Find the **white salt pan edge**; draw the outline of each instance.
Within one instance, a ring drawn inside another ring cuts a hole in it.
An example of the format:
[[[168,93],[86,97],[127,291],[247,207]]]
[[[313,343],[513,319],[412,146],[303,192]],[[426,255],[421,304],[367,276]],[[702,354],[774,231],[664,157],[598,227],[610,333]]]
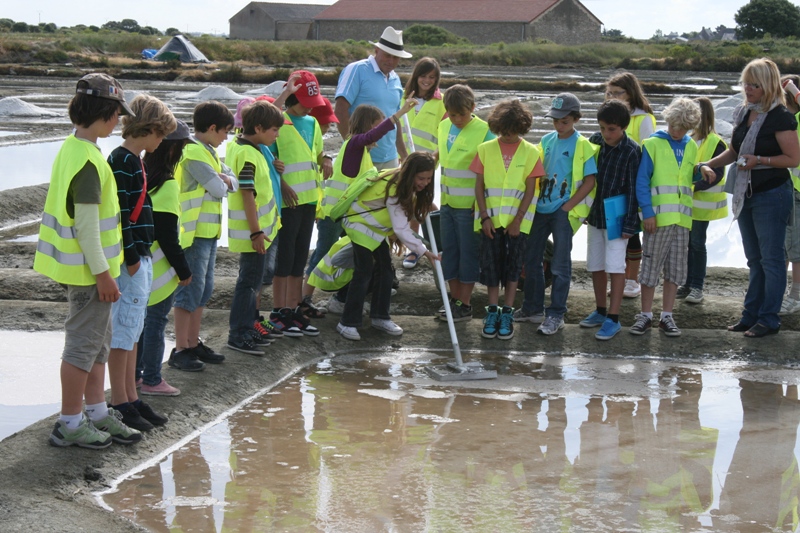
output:
[[[7,117],[51,116],[60,116],[60,113],[45,109],[24,101],[17,97],[7,97],[0,100],[0,116]]]

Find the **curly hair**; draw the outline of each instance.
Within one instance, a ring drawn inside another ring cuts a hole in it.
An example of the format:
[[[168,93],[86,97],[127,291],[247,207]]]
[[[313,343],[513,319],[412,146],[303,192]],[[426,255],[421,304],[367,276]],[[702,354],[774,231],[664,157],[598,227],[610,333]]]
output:
[[[606,83],[606,87],[611,85],[619,87],[625,91],[628,98],[627,101],[631,110],[641,109],[650,114],[654,114],[653,110],[649,102],[645,96],[639,81],[637,77],[629,72],[623,71],[611,77]]]
[[[414,218],[421,223],[432,209],[434,193],[434,179],[430,181],[426,188],[419,192],[415,191],[415,179],[419,173],[435,171],[436,161],[432,154],[424,152],[414,152],[409,155],[401,166],[390,179],[386,189],[385,199],[388,200],[390,191],[393,185],[396,185],[395,194],[401,207],[408,218]]]
[[[177,122],[169,108],[160,100],[152,96],[140,94],[131,101],[130,107],[135,115],[123,115],[122,120],[122,135],[123,139],[145,137],[153,132],[163,137],[173,132],[177,127]]]
[[[532,113],[517,100],[504,100],[495,106],[491,112],[487,120],[490,130],[498,136],[511,135],[517,135],[522,136],[529,132],[532,125]]]
[[[663,111],[663,116],[668,125],[674,127],[684,130],[692,130],[700,123],[701,117],[701,110],[699,105],[694,101],[685,97],[680,97],[673,100]]]

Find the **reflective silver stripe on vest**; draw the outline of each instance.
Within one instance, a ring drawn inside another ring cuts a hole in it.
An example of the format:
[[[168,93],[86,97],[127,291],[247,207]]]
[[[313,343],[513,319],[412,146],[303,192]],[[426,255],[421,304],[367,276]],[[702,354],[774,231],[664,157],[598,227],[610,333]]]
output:
[[[303,171],[310,170],[318,171],[318,165],[314,162],[304,161],[306,162],[301,162],[285,165],[285,168],[283,174],[284,177],[290,174]]]
[[[343,221],[343,226],[351,229],[354,231],[365,235],[371,239],[377,242],[382,242],[385,238],[385,236],[375,231],[371,228],[363,223],[357,222],[352,222],[348,219],[346,217]]]
[[[324,186],[325,189],[336,189],[341,191],[345,191],[349,184],[337,180],[329,179],[325,181]]]
[[[52,258],[60,264],[71,266],[78,266],[86,264],[84,253],[66,253],[59,250],[52,244],[39,240],[37,246],[37,251]],[[121,249],[121,243],[103,248],[104,256],[108,259],[113,259],[119,256]]]
[[[183,212],[188,211],[192,209],[200,208],[204,200],[204,197],[197,197],[193,198],[187,199],[181,202],[181,208]]]
[[[412,135],[431,142],[435,144],[438,143],[438,137],[426,131],[412,127],[411,130]]]
[[[298,195],[304,192],[316,189],[318,185],[316,180],[311,180],[291,185],[292,190]]]
[[[231,220],[245,220],[247,219],[245,210],[230,210],[229,208],[228,215],[228,219]]]
[[[171,279],[177,275],[175,270],[171,265],[168,270],[152,280],[151,293],[155,292],[166,285]],[[152,256],[152,264],[155,264],[166,257],[162,248],[159,247]]]
[[[498,198],[503,197],[504,189],[500,188],[491,188],[489,189],[485,189],[485,197],[489,198],[488,197],[492,196]],[[520,200],[524,198],[525,191],[515,190],[509,190],[505,191],[513,194],[506,194],[505,198],[514,198]]]
[[[318,266],[314,268],[312,273],[319,278],[324,281],[332,282],[336,280],[336,274],[340,273],[342,269],[337,269],[333,274],[328,274],[324,272]],[[332,260],[330,256],[327,255],[323,257],[323,263],[328,267],[333,267]]]
[[[63,239],[76,239],[77,237],[75,229],[73,226],[67,226],[61,225],[53,215],[47,213],[43,213],[41,223],[44,226],[53,230]],[[115,216],[99,220],[99,228],[101,232],[108,231],[115,229],[119,222],[119,213]]]
[[[452,196],[462,196],[466,197],[475,196],[475,188],[465,188],[453,187],[442,185],[442,193]]]
[[[243,230],[235,230],[228,227],[228,235],[229,239],[250,240],[251,233],[249,229]]]
[[[197,223],[197,219],[192,221],[188,221],[183,224],[183,228],[185,232],[192,232],[196,230]]]
[[[197,222],[207,223],[212,224],[221,224],[221,214],[217,214],[211,213],[201,212],[198,217]]]
[[[716,202],[704,201],[695,199],[693,203],[693,207],[698,209],[702,209],[713,210],[724,208],[727,206],[727,199]]]
[[[724,187],[725,186],[719,183],[718,184],[707,189],[699,191],[695,191],[698,193],[720,193],[724,192],[723,186]]]
[[[271,212],[272,210],[276,208],[276,203],[274,195],[266,205],[262,205],[257,212],[258,218],[265,216]]]
[[[385,207],[385,203],[383,199],[376,199],[368,202],[364,202],[365,209],[356,203],[353,204],[354,216],[358,215],[364,218],[367,223],[381,231],[389,231],[392,227],[386,227],[379,223],[373,214],[377,210]]]
[[[516,216],[518,212],[518,207],[514,206],[499,206],[487,210],[487,216],[492,217],[502,215],[507,215]],[[523,219],[532,221],[534,218],[534,214],[526,211]],[[479,217],[479,214],[476,210],[476,221]]]
[[[661,185],[662,186],[651,187],[651,195],[672,194],[691,195],[692,191],[690,187],[681,186]]]
[[[677,213],[691,217],[692,215],[692,209],[690,206],[686,206],[682,204],[663,204],[665,205],[653,206],[654,211],[656,214],[669,213]]]
[[[430,149],[430,148],[419,145],[415,145],[415,151],[420,152],[428,153],[432,153],[436,150],[434,149]]]
[[[442,176],[450,178],[477,178],[477,174],[476,174],[470,170],[462,170],[447,168],[442,168]]]

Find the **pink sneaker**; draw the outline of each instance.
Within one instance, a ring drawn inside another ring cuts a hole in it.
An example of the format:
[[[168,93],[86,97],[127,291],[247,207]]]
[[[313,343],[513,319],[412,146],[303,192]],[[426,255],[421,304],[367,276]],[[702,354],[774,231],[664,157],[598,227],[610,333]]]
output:
[[[152,386],[143,383],[140,391],[142,395],[163,396],[176,396],[180,395],[180,390],[170,385],[163,379],[158,385]]]

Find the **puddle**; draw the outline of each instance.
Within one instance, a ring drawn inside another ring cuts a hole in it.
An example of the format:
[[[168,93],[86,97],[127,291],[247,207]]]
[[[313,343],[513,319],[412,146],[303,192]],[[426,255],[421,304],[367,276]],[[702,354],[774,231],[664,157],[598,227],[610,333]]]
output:
[[[497,381],[439,383],[426,378],[422,367],[431,355],[415,356],[406,352],[368,362],[326,361],[284,382],[149,466],[143,467],[102,497],[105,504],[151,531],[504,531],[735,531],[796,530],[800,479],[797,462],[797,433],[800,416],[797,390],[800,370],[729,363],[690,364],[648,360],[545,357],[481,358],[502,372]]]
[[[61,405],[61,387],[60,376],[61,356],[64,345],[64,333],[49,331],[32,332],[0,330],[0,344],[4,347],[3,356],[0,360],[0,440],[5,438],[37,421],[59,412]],[[168,338],[165,347],[165,359],[174,346],[174,342]],[[105,383],[108,387],[110,382],[106,373]]]

